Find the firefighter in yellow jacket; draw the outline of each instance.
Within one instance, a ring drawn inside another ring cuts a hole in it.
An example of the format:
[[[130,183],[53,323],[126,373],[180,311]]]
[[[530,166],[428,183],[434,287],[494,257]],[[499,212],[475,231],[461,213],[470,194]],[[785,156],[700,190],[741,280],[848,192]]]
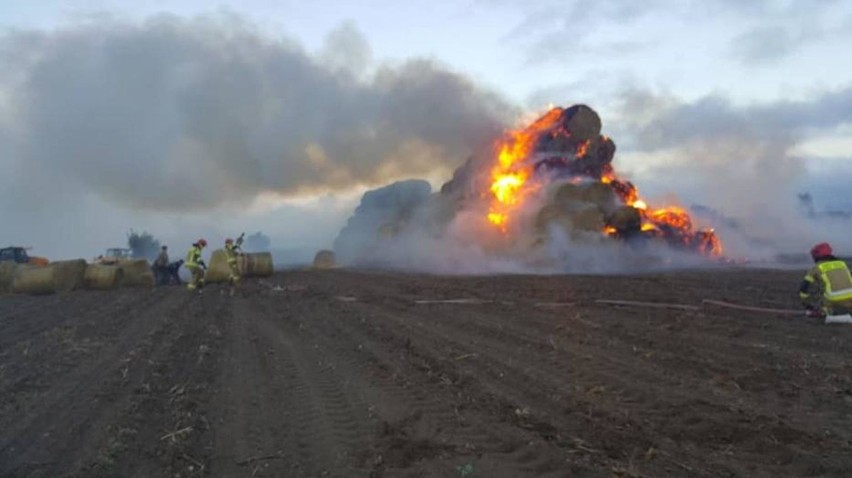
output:
[[[230,238],[226,239],[224,248],[229,269],[229,284],[230,294],[233,295],[237,284],[240,279],[240,272],[238,262],[238,258],[241,253],[241,246],[244,236],[241,235],[236,242]]]
[[[852,310],[852,275],[846,263],[834,256],[831,246],[827,243],[821,243],[814,246],[810,251],[815,265],[805,276],[800,287],[800,297],[809,317],[819,317]]]
[[[205,281],[204,277],[206,268],[206,265],[202,258],[202,250],[207,244],[206,240],[202,238],[192,245],[187,254],[186,260],[183,265],[190,270],[192,277],[186,286],[190,290],[201,289],[204,285]]]

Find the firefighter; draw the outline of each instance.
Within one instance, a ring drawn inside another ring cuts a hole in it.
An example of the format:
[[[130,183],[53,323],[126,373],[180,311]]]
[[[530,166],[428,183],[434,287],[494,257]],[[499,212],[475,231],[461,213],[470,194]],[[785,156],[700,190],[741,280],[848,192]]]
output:
[[[201,256],[202,256],[202,250],[207,244],[206,240],[202,238],[192,245],[188,252],[186,259],[183,265],[190,270],[192,276],[187,285],[189,290],[202,289],[204,286],[204,279],[205,271],[207,267]]]
[[[236,242],[232,238],[227,238],[225,242],[225,250],[229,271],[229,293],[233,296],[236,286],[240,279],[240,273],[238,263],[238,257],[241,253],[241,246],[244,235],[241,235]]]
[[[810,252],[815,265],[812,269],[808,271],[801,283],[799,295],[809,317],[823,317],[827,315],[832,315],[840,311],[845,312],[852,310],[852,275],[846,263],[834,256],[831,246],[827,243],[821,243],[814,246]]]

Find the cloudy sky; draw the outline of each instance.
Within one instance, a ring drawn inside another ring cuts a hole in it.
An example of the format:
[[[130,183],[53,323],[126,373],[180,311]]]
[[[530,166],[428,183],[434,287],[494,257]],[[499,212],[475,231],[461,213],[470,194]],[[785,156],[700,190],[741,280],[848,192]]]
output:
[[[263,229],[278,247],[309,249],[329,246],[363,190],[399,178],[424,177],[438,184],[466,157],[519,117],[554,104],[586,103],[600,112],[605,130],[620,146],[615,165],[651,198],[706,204],[730,216],[785,219],[800,191],[811,190],[819,208],[852,208],[852,62],[848,62],[852,33],[852,0],[757,0],[611,1],[485,0],[434,2],[249,0],[229,2],[158,0],[148,2],[44,0],[0,3],[0,201],[1,242],[23,243],[50,257],[92,256],[105,247],[121,244],[129,228],[145,229],[178,246],[199,235],[213,237]]]

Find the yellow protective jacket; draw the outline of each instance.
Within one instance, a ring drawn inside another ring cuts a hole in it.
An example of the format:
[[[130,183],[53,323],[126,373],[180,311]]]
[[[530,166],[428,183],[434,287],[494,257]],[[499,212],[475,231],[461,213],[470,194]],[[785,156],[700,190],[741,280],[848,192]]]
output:
[[[800,286],[800,297],[804,304],[811,296],[811,290],[814,285],[818,285],[822,292],[822,299],[831,303],[840,303],[852,301],[852,274],[845,262],[834,257],[830,256],[820,259],[817,263],[805,276]]]
[[[225,251],[227,258],[228,263],[237,263],[237,255],[240,250],[240,246],[233,244],[225,243]]]
[[[197,267],[203,264],[203,260],[201,258],[202,250],[200,246],[194,244],[189,250],[187,254],[184,266],[190,268]]]

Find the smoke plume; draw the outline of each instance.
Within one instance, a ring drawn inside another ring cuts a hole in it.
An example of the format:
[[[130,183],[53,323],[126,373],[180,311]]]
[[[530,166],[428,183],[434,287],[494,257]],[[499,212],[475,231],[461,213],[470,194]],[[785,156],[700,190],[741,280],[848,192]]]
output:
[[[104,17],[52,31],[13,31],[0,38],[0,149],[19,173],[17,191],[22,194],[50,177],[72,191],[74,185],[113,204],[136,209],[183,211],[209,210],[225,204],[244,205],[264,191],[286,196],[382,183],[403,176],[422,176],[457,164],[499,132],[510,108],[498,98],[430,60],[413,60],[394,65],[374,65],[367,44],[355,29],[346,25],[330,36],[324,50],[314,55],[287,39],[271,38],[236,16],[182,18],[163,14],[137,24]]]
[[[715,224],[725,241],[727,251],[735,256],[766,257],[780,252],[806,251],[814,241],[829,240],[852,247],[852,240],[838,231],[849,226],[816,222],[802,215],[797,200],[802,179],[808,176],[808,159],[797,150],[800,145],[814,135],[830,133],[840,126],[852,122],[852,86],[824,92],[806,100],[783,100],[770,103],[739,106],[718,95],[707,96],[691,102],[637,90],[624,94],[618,125],[633,141],[632,147],[646,157],[667,158],[652,167],[646,175],[655,176],[663,183],[675,186],[677,178],[688,178],[693,200],[700,200],[740,222],[736,229],[722,223]]]

